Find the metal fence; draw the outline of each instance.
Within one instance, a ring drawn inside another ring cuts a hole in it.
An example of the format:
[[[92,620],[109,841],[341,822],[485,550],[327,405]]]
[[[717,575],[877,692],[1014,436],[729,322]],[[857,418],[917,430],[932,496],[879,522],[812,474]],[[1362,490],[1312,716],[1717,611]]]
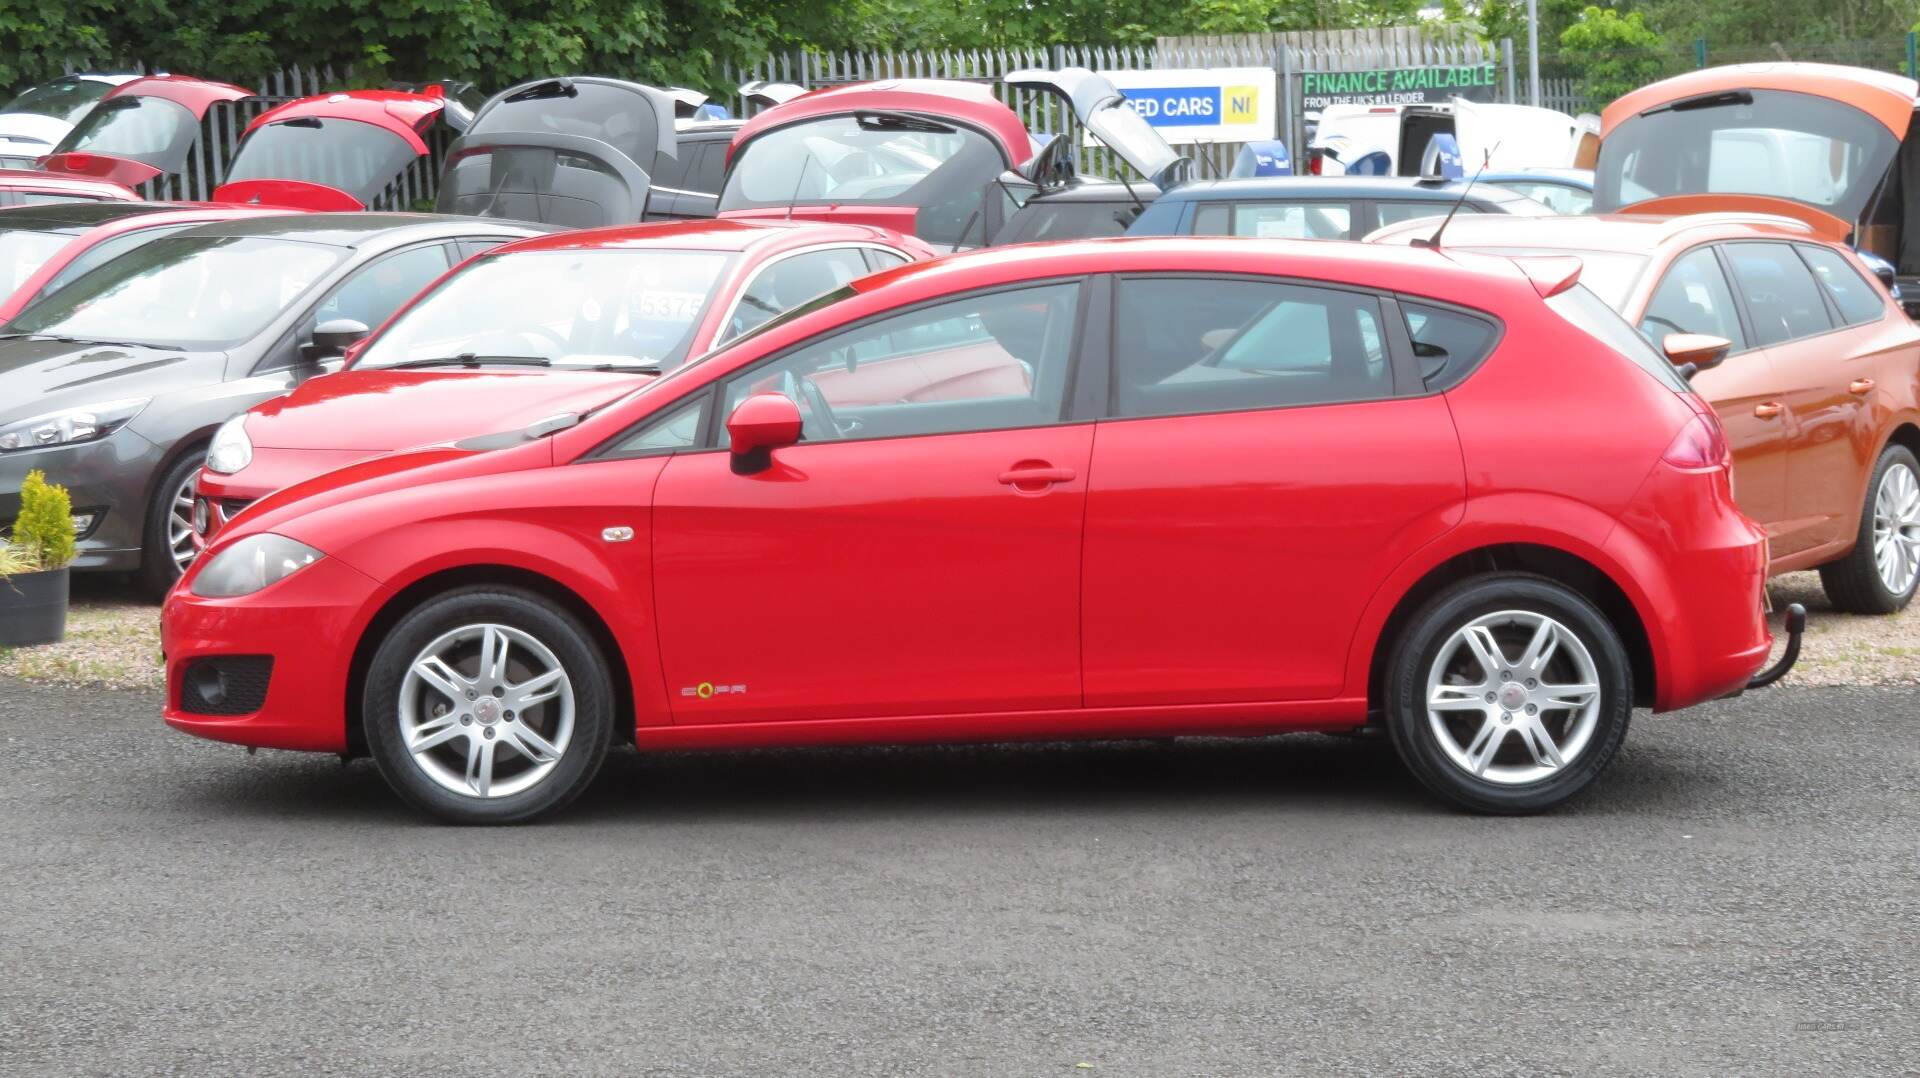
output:
[[[1013,90],[1000,83],[1005,74],[1028,68],[1084,67],[1097,70],[1263,67],[1273,72],[1280,135],[1295,152],[1305,145],[1306,117],[1297,82],[1301,73],[1493,62],[1504,68],[1503,99],[1512,99],[1511,44],[1495,52],[1475,41],[1438,41],[1408,33],[1355,32],[1318,35],[1259,35],[1165,39],[1151,46],[1052,46],[1047,48],[887,52],[794,52],[773,56],[746,69],[726,69],[729,86],[751,79],[791,82],[811,88],[888,78],[934,78],[970,81],[993,86],[997,95],[1017,113],[1030,131],[1079,138],[1078,126],[1053,94]],[[1178,147],[1193,157],[1199,175],[1226,175],[1244,143],[1232,141]],[[1079,150],[1080,169],[1093,174],[1138,177],[1102,146]]]

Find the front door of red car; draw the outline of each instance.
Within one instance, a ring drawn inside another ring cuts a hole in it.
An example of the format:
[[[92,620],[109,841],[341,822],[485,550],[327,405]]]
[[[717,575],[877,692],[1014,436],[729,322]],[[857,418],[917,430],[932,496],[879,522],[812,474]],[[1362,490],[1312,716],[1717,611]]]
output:
[[[783,392],[800,404],[806,419],[801,443],[774,451],[765,470],[737,475],[728,452],[681,454],[668,463],[654,491],[654,583],[662,660],[676,722],[700,723],[943,715],[1076,707],[1080,704],[1079,568],[1093,424],[1062,422],[1083,284],[1073,281],[964,297],[854,327],[758,364],[721,384],[717,394],[722,417],[753,393]],[[950,388],[936,397],[885,395],[903,363]],[[994,378],[978,376],[984,357],[993,357]],[[969,372],[963,379],[942,378],[947,366]]]
[[[1115,281],[1112,416],[1098,424],[1089,494],[1084,576],[1085,692],[1088,707],[1330,698],[1338,693],[1361,611],[1392,567],[1451,521],[1465,493],[1459,443],[1444,398],[1413,389],[1417,372],[1396,363],[1386,320],[1393,309],[1373,294],[1253,278],[1124,278]],[[1496,337],[1492,324],[1461,312],[1431,308],[1416,312],[1435,378],[1470,367]]]

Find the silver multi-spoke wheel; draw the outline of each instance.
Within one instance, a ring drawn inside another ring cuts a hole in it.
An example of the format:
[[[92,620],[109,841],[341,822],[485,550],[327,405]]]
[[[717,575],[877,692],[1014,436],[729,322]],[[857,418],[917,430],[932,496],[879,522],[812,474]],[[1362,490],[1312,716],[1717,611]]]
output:
[[[555,653],[532,635],[508,625],[489,623],[462,626],[436,637],[414,657],[401,683],[398,705],[399,728],[405,748],[423,774],[443,788],[465,797],[504,798],[527,790],[542,782],[561,760],[575,731],[575,697],[571,679]]]
[[[194,539],[194,512],[197,489],[197,471],[190,471],[186,479],[171,494],[165,527],[169,553],[177,570],[182,573],[191,565],[198,552]]]
[[[1459,769],[1476,778],[1501,785],[1523,785],[1551,777],[1571,765],[1591,742],[1601,715],[1600,678],[1592,655],[1576,633],[1551,617],[1531,611],[1507,610],[1480,616],[1454,632],[1441,647],[1426,677],[1426,717],[1439,748]]]
[[[1912,590],[1920,573],[1920,482],[1911,468],[1901,461],[1886,468],[1878,485],[1873,504],[1873,554],[1881,582],[1894,597],[1902,597]]]

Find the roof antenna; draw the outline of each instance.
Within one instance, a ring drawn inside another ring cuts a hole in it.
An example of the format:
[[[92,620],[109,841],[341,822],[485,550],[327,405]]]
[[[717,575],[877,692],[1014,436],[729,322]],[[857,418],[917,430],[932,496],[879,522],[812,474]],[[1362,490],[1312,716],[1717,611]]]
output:
[[[1464,203],[1474,183],[1485,170],[1492,154],[1497,151],[1500,144],[1496,144],[1484,154],[1482,163],[1463,188],[1459,196],[1431,237],[1425,238],[1416,238],[1411,241],[1411,246],[1434,249],[1439,249],[1442,235],[1458,210]]]
[[[810,151],[804,159],[802,166],[796,179],[795,187],[789,201],[784,220],[790,221],[793,219],[793,213],[798,201],[807,171],[813,160],[813,156]]]

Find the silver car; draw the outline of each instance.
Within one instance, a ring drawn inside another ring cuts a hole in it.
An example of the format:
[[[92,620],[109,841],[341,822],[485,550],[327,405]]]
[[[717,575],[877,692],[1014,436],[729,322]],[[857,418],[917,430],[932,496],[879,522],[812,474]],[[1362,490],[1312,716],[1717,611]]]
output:
[[[106,263],[31,306],[0,328],[0,524],[9,524],[18,513],[21,482],[32,468],[70,489],[80,545],[75,569],[137,572],[147,591],[162,594],[194,558],[193,481],[215,432],[226,420],[340,363],[344,350],[450,267],[480,249],[550,228],[489,219],[388,213],[291,215],[238,219],[187,228]]]

